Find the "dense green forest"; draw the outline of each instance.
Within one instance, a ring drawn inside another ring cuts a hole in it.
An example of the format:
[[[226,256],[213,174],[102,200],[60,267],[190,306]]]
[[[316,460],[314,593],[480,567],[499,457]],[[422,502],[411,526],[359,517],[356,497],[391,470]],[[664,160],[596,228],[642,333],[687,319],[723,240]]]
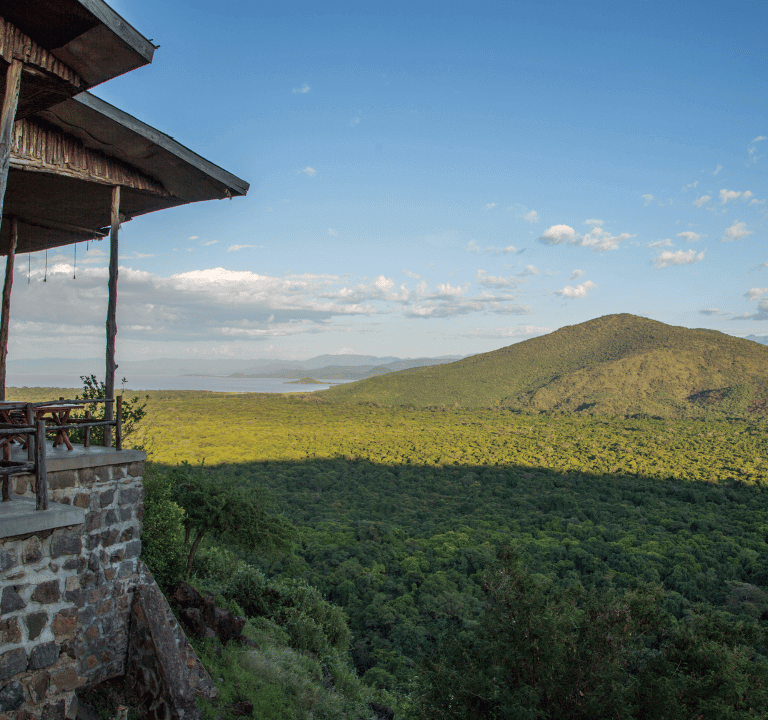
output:
[[[258,637],[282,637],[290,652],[308,652],[316,674],[328,672],[344,679],[350,709],[373,698],[395,707],[399,717],[765,717],[768,676],[763,628],[768,618],[768,422],[760,418],[719,421],[525,414],[506,409],[439,409],[332,403],[317,394],[277,395],[149,392],[148,413],[133,440],[146,448],[153,462],[147,476],[184,504],[173,488],[199,481],[236,489],[295,529],[292,550],[283,553],[262,543],[255,550],[225,527],[205,537],[193,566],[195,580],[256,619]],[[506,658],[518,658],[520,667],[551,666],[550,676],[512,683]],[[571,678],[564,696],[561,684],[581,656],[600,660],[589,678]],[[318,588],[312,611],[292,609],[298,588]],[[319,600],[342,609],[349,635],[338,636],[339,618]],[[514,635],[524,624],[538,639],[533,647]],[[497,615],[506,604],[524,615]],[[345,667],[352,667],[364,685],[356,685]],[[486,669],[480,657],[498,659]],[[449,694],[429,690],[452,687]]]

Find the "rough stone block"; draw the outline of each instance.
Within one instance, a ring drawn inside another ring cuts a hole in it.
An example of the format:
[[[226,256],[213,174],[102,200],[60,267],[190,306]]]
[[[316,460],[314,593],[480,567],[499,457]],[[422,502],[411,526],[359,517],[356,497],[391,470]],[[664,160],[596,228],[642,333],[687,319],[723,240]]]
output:
[[[89,534],[86,540],[86,551],[92,551],[100,545],[101,541],[101,537],[99,533]]]
[[[74,505],[81,508],[88,508],[90,503],[90,497],[88,493],[79,493],[75,495],[73,502]]]
[[[27,669],[27,657],[26,652],[23,647],[18,647],[4,653],[0,654],[0,681],[6,680]]]
[[[140,494],[138,488],[123,488],[120,493],[120,506],[134,506],[138,504],[140,499]]]
[[[108,482],[112,480],[112,466],[107,465],[105,466],[101,466],[95,469],[96,475],[100,481],[104,482]]]
[[[118,578],[124,578],[129,576],[135,572],[135,564],[133,560],[126,560],[120,564],[118,574]]]
[[[0,711],[5,712],[16,710],[21,707],[24,701],[24,695],[23,686],[17,681],[12,681],[0,690]]]
[[[22,557],[24,564],[33,564],[38,563],[42,560],[43,554],[43,549],[40,540],[37,536],[33,536],[24,542]]]
[[[63,698],[59,701],[46,704],[41,714],[41,720],[66,720],[66,704]]]
[[[127,473],[131,476],[137,478],[143,477],[144,471],[144,462],[132,462],[127,465]]]
[[[10,586],[6,586],[3,590],[2,598],[0,601],[0,612],[4,615],[14,611],[22,609],[26,607],[25,603],[19,595],[16,587]]]
[[[55,639],[59,642],[64,639],[73,637],[77,628],[77,612],[76,608],[65,608],[57,613],[54,619],[52,626]]]
[[[133,539],[135,535],[135,527],[130,526],[125,528],[122,533],[120,537],[120,542],[125,542]]]
[[[25,617],[28,633],[28,639],[32,641],[36,640],[40,635],[42,631],[45,627],[48,621],[48,614],[44,612],[33,613],[29,614]]]
[[[127,559],[136,558],[140,556],[141,552],[141,540],[135,540],[134,541],[128,542],[125,547],[125,558]]]
[[[55,530],[52,536],[50,550],[52,559],[58,558],[64,555],[79,555],[82,550],[82,540],[80,532],[66,529]]]
[[[31,489],[31,483],[28,478],[28,476],[22,475],[16,476],[15,483],[15,490],[16,494],[21,495],[25,495],[28,489]]]
[[[86,487],[90,487],[93,483],[96,478],[96,474],[92,468],[80,468],[77,472],[78,479],[81,486]]]
[[[12,549],[3,548],[0,552],[0,572],[4,572],[9,569],[15,567],[18,563],[18,557],[16,552]]]
[[[113,479],[117,479],[116,480],[125,478],[128,474],[127,470],[127,466],[123,464],[124,465],[117,465],[113,466]]]
[[[77,483],[77,479],[75,471],[69,470],[64,471],[50,472],[48,474],[48,482],[49,490],[58,490],[76,487]]]
[[[63,569],[67,571],[73,571],[81,572],[85,569],[87,560],[84,557],[80,556],[75,558],[69,558],[65,561],[63,565]]]
[[[106,568],[104,572],[105,579],[107,582],[111,582],[114,578],[116,574],[116,569],[113,567],[109,567],[111,568]]]
[[[119,518],[118,511],[114,509],[110,509],[105,512],[105,514],[103,522],[105,526],[109,527],[110,526],[115,525],[119,522]]]
[[[87,514],[86,523],[86,532],[92,532],[96,530],[101,529],[102,525],[102,512],[91,512]]]
[[[83,684],[83,680],[78,675],[74,666],[71,665],[51,675],[51,683],[60,691],[71,691]]]
[[[35,703],[39,703],[43,702],[47,696],[50,684],[50,675],[46,672],[37,672],[32,675],[28,685],[31,697]]]
[[[99,499],[100,507],[105,508],[113,504],[115,494],[115,490],[108,490],[100,493]]]
[[[130,507],[120,509],[120,517],[123,522],[131,520],[133,516],[133,509]]]
[[[53,665],[58,659],[60,652],[60,646],[56,643],[53,641],[41,644],[33,648],[30,654],[28,666],[30,670],[39,670]]]
[[[31,594],[31,600],[44,604],[48,604],[58,602],[61,597],[61,593],[59,585],[59,580],[55,579],[38,584]]]
[[[0,644],[11,643],[17,643],[21,642],[21,630],[18,617],[11,617],[13,618],[0,619]]]
[[[96,640],[100,636],[100,631],[97,623],[93,623],[85,632],[85,636],[87,640],[92,641]]]
[[[82,590],[78,589],[79,590],[65,591],[64,596],[65,601],[72,603],[75,607],[80,608],[84,607],[85,601],[85,596]]]

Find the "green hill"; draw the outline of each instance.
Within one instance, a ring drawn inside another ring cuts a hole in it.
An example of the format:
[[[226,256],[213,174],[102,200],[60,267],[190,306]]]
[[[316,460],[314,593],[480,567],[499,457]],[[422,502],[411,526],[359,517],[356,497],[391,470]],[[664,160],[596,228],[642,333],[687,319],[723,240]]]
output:
[[[411,369],[332,388],[321,393],[324,400],[419,406],[459,405],[463,407],[507,407],[529,411],[551,411],[614,415],[650,414],[666,417],[768,415],[768,347],[711,330],[691,330],[627,314],[616,314],[560,329],[552,333],[445,365]]]

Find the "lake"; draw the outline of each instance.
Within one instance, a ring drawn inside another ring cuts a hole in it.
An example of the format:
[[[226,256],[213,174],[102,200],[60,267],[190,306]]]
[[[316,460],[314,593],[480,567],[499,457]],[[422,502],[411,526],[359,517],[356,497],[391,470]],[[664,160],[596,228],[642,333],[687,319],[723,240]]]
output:
[[[308,392],[326,389],[332,385],[347,381],[334,380],[318,385],[309,385],[293,384],[288,380],[280,378],[239,378],[212,376],[183,376],[137,375],[126,379],[125,389],[131,391],[154,390],[187,390],[229,392],[285,393],[300,392]],[[7,387],[41,387],[82,388],[82,382],[77,374],[39,374],[13,372],[8,370],[6,383]],[[116,391],[123,386],[118,382],[121,378],[118,372],[116,379]]]

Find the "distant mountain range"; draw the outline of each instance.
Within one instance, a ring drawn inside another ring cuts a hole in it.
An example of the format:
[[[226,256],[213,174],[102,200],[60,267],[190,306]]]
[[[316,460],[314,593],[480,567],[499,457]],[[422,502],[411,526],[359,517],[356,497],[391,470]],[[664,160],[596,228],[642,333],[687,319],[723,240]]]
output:
[[[317,379],[337,379],[354,380],[404,369],[452,362],[467,356],[456,355],[431,358],[400,358],[392,356],[382,357],[355,354],[335,355],[325,354],[301,361],[282,359],[198,359],[164,358],[136,361],[119,361],[118,376],[130,377],[151,375],[172,376],[183,376],[187,375],[229,377],[302,378],[310,374]],[[83,375],[94,373],[99,377],[104,376],[104,358],[73,359],[37,358],[8,361],[8,369],[18,372],[37,374],[72,373]]]
[[[447,365],[408,369],[319,392],[327,400],[418,406],[507,407],[520,410],[615,415],[642,414],[665,417],[682,417],[768,415],[768,346],[711,330],[676,327],[626,313],[602,317],[487,353],[471,356]]]

